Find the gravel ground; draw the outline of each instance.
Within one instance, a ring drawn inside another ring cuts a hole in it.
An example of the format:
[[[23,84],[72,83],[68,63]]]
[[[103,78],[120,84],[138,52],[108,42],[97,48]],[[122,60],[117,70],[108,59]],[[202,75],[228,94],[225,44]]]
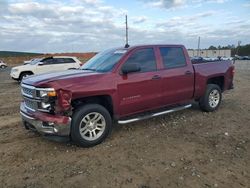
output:
[[[9,78],[9,69],[0,71],[0,187],[77,187],[92,188],[119,187],[154,188],[159,187],[202,187],[206,188],[215,187],[233,187],[237,188],[250,186],[250,136],[250,102],[249,98],[250,84],[250,61],[238,61],[236,64],[235,89],[224,93],[222,103],[218,111],[211,113],[205,113],[200,111],[196,104],[190,109],[152,119],[126,125],[116,125],[112,134],[104,143],[92,148],[81,148],[69,143],[60,143],[49,141],[38,135],[23,128],[19,114],[19,104],[21,100],[19,84]]]

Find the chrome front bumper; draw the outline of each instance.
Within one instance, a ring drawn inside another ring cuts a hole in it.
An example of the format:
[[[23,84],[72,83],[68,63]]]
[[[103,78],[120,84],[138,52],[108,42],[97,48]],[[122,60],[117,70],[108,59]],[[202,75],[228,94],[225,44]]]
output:
[[[28,112],[25,108],[23,104],[21,104],[20,111],[21,116],[24,124],[25,128],[30,129],[36,131],[41,134],[44,135],[64,136],[69,136],[70,134],[71,118],[68,119],[70,120],[66,123],[56,123],[52,121],[45,121],[34,117],[30,114]]]

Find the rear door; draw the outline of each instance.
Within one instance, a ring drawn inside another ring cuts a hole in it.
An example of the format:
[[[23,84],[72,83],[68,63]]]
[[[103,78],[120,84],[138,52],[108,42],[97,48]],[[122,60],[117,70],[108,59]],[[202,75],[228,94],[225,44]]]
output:
[[[163,92],[162,104],[167,105],[186,102],[193,98],[194,84],[194,72],[193,67],[190,61],[185,54],[184,51],[183,47],[171,46],[162,46],[158,48],[161,57],[161,61],[163,66],[163,70],[161,72]]]
[[[160,106],[161,98],[161,80],[157,68],[157,63],[154,48],[141,48],[133,52],[123,64],[123,65],[133,63],[139,64],[141,68],[141,72],[130,73],[126,75],[120,74],[118,78],[118,91],[120,111],[120,115],[124,116],[125,115],[129,115],[137,112],[144,111],[151,109],[156,108]]]
[[[72,58],[56,58],[57,66],[58,71],[66,70],[74,68],[79,68],[77,67],[76,67],[76,63],[74,59]]]

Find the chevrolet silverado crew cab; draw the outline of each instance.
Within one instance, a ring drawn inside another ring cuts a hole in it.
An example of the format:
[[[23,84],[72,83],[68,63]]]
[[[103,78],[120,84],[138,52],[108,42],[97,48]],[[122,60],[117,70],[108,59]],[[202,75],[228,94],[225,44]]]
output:
[[[70,69],[75,69],[80,67],[81,63],[76,57],[64,56],[54,56],[52,57],[38,58],[23,65],[14,67],[11,70],[11,74],[10,72],[11,77],[15,80],[20,81],[25,77],[35,74],[40,74],[45,73],[62,71]]]
[[[199,102],[200,108],[205,111],[210,112],[215,111],[220,105],[222,98],[222,92],[233,88],[234,67],[231,61],[211,62],[196,64],[192,64],[189,58],[187,51],[183,45],[145,45],[126,48],[119,48],[107,50],[98,54],[78,69],[55,73],[31,76],[21,82],[21,89],[24,100],[21,104],[20,111],[24,125],[27,129],[31,129],[37,131],[43,135],[55,138],[69,138],[78,145],[88,147],[101,143],[110,133],[114,122],[124,124],[161,115],[191,107],[193,101]]]

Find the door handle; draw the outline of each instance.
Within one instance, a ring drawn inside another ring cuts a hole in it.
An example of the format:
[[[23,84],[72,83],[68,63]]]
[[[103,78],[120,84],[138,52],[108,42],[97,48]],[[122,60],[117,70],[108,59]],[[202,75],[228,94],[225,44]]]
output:
[[[193,73],[191,71],[187,71],[186,70],[185,75],[191,75]]]
[[[157,80],[162,78],[158,75],[154,75],[152,78],[152,80]]]

